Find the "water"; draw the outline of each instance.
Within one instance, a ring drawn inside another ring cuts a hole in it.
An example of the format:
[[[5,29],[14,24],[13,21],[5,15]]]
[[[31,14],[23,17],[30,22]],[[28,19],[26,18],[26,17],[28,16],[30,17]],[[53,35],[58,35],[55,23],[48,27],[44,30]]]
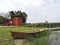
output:
[[[52,33],[49,38],[50,44],[53,45],[60,45],[60,31],[56,31],[52,32]]]

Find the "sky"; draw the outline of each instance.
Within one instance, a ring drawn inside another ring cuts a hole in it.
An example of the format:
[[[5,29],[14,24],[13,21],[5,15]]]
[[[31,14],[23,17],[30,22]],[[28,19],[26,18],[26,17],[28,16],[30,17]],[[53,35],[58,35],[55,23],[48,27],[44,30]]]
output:
[[[1,12],[6,13],[13,10],[14,11],[21,10],[22,12],[26,12],[28,16],[27,19],[27,23],[36,23],[48,21],[49,22],[60,22],[60,0],[0,0],[0,13],[3,13]],[[4,16],[4,15],[3,14],[3,16]]]

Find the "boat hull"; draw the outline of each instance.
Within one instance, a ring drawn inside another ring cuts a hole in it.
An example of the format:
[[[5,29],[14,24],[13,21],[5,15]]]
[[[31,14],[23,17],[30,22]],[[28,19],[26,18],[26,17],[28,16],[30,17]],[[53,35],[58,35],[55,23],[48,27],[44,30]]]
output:
[[[37,33],[38,34],[42,32],[44,31],[40,31],[32,32],[34,31],[26,32],[15,32],[11,31],[11,36],[12,34],[13,39],[23,39],[27,36],[31,36],[35,37]]]

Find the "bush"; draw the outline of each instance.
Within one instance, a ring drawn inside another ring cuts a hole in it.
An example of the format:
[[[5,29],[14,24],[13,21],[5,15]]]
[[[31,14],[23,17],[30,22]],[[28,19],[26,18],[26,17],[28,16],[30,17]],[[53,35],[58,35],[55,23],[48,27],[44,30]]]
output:
[[[36,36],[28,36],[24,38],[29,42],[29,45],[49,45],[49,39],[48,41],[49,37],[49,36],[51,33],[52,32],[47,30],[40,33],[34,35]]]

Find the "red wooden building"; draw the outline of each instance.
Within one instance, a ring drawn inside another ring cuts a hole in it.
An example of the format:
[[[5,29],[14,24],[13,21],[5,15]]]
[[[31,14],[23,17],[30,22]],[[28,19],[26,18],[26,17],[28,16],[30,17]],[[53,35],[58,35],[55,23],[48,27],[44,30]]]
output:
[[[9,19],[9,21],[5,23],[5,26],[13,25],[14,26],[22,26],[23,24],[23,20],[22,16],[14,16],[13,18]]]

